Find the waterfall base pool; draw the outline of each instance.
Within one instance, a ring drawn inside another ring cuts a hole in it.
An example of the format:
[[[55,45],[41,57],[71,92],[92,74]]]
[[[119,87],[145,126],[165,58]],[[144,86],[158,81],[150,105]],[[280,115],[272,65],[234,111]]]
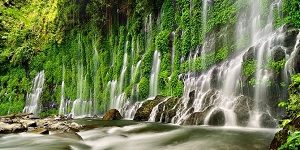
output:
[[[277,129],[242,128],[230,127],[193,126],[179,126],[164,124],[143,122],[139,123],[132,121],[125,120],[117,121],[105,121],[90,119],[81,119],[76,121],[87,125],[87,129],[77,133],[82,137],[82,141],[70,138],[65,138],[52,135],[38,135],[25,133],[21,134],[0,135],[0,149],[4,149],[41,150],[66,149],[101,150],[181,150],[257,150],[264,150],[268,148],[272,140]]]

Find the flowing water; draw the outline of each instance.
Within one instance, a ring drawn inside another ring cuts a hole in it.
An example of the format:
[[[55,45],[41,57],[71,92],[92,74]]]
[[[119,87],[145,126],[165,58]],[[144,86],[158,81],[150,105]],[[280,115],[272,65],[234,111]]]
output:
[[[27,94],[26,104],[23,110],[23,112],[28,113],[33,113],[36,117],[41,110],[41,106],[40,99],[43,89],[45,78],[45,76],[44,71],[41,71],[41,72],[37,74],[38,75],[34,78],[33,83],[32,92],[29,94]]]
[[[64,116],[67,114],[67,110],[66,107],[67,109],[66,104],[67,106],[65,99],[65,93],[64,89],[65,85],[64,80],[65,72],[65,68],[63,65],[63,80],[61,86],[61,98],[59,110],[59,115]]]
[[[102,150],[106,149],[117,150],[151,150],[155,149],[160,150],[180,150],[203,149],[222,149],[259,150],[268,149],[270,143],[276,130],[272,129],[239,128],[212,127],[206,126],[189,126],[183,127],[172,125],[165,125],[154,123],[138,123],[131,121],[111,121],[109,122],[97,120],[77,120],[95,129],[77,132],[83,140],[77,140],[77,138],[68,138],[52,135],[47,136],[31,134],[16,134],[0,136],[0,149],[6,150],[20,149],[25,150],[56,149],[58,150],[63,149],[90,150]]]
[[[155,51],[154,53],[153,60],[152,69],[150,79],[150,90],[149,97],[153,97],[157,95],[158,93],[158,77],[160,69],[160,64],[161,62],[160,57],[160,53],[159,51]]]

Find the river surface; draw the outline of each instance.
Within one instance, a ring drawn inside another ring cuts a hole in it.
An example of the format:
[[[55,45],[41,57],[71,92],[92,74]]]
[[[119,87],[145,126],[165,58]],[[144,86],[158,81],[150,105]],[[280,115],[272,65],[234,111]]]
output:
[[[75,138],[68,138],[51,135],[38,135],[25,133],[5,135],[0,135],[0,149],[15,150],[67,150],[65,149],[84,150],[256,150],[264,150],[268,148],[272,140],[277,129],[240,128],[232,127],[191,126],[180,126],[167,124],[151,123],[139,123],[132,121],[125,120],[117,121],[101,121],[97,119],[82,119],[75,122],[87,125],[87,129],[78,133],[82,138],[84,140],[79,140]]]

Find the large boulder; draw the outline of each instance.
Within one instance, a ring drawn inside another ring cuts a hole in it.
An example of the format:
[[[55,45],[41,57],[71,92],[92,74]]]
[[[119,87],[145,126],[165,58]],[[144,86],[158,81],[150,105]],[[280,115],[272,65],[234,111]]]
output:
[[[191,107],[193,105],[195,98],[195,90],[194,90],[190,92],[189,95],[189,100],[187,106],[187,107]]]
[[[28,130],[29,133],[37,134],[48,135],[49,135],[49,130],[44,128],[36,128],[30,127]]]
[[[277,150],[282,145],[287,142],[288,137],[290,132],[299,131],[300,129],[300,117],[299,117],[295,119],[289,123],[285,126],[284,127],[283,129],[276,133],[272,141],[270,146],[270,150]]]
[[[295,53],[295,57],[293,61],[294,61],[293,64],[294,62],[294,66],[293,67],[296,73],[300,73],[300,46],[299,46],[297,47],[296,48],[296,52],[298,53]]]
[[[156,96],[154,99],[148,100],[144,102],[140,108],[139,108],[134,116],[134,119],[132,120],[139,121],[148,121],[153,108],[165,99],[167,97],[161,96]]]
[[[180,106],[178,105],[181,100],[180,98],[175,97],[171,97],[169,98],[168,99],[168,100],[160,105],[158,111],[156,118],[155,122],[156,121],[157,122],[159,121],[165,123],[170,123],[172,119],[176,114],[177,108]]]
[[[285,53],[284,49],[280,46],[275,47],[272,51],[272,56],[274,61],[279,61],[285,59]]]
[[[20,133],[25,131],[27,130],[22,124],[18,123],[9,124],[1,122],[0,123],[0,134],[16,133]]]
[[[225,124],[225,115],[223,110],[218,108],[214,110],[213,111],[210,116],[208,123],[209,125],[218,126],[224,126]]]
[[[250,115],[250,111],[253,109],[254,103],[253,99],[249,97],[242,95],[237,98],[235,102],[234,111],[236,113],[237,121],[237,125],[242,126],[247,126],[249,121]]]
[[[102,119],[103,120],[107,121],[114,120],[121,120],[122,118],[121,114],[120,113],[117,109],[112,109],[107,112],[105,114]]]
[[[215,105],[215,101],[217,97],[218,91],[214,90],[215,89],[211,89],[207,91],[204,96],[202,102],[202,108],[204,108],[204,109],[208,107],[213,104]]]
[[[212,110],[213,106],[211,106],[207,108],[204,111],[200,112],[195,112],[189,115],[189,116],[183,123],[183,125],[203,125],[206,117],[208,113]]]
[[[248,60],[255,59],[256,55],[255,56],[256,51],[254,46],[251,47],[247,50],[243,56],[243,60],[244,62]]]
[[[298,32],[299,34],[299,30],[297,29],[294,29],[286,31],[284,37],[282,45],[287,48],[287,52],[289,55],[292,51],[296,43]]]
[[[276,128],[277,126],[277,120],[273,118],[273,117],[266,113],[263,113],[260,117],[260,126],[266,128]]]
[[[20,120],[20,122],[25,128],[32,127],[37,127],[37,125],[36,121],[32,120]]]

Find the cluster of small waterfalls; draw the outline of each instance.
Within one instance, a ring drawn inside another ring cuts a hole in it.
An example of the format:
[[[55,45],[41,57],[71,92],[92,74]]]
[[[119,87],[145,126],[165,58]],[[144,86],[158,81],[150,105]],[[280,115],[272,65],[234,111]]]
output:
[[[275,31],[273,29],[274,23],[273,14],[276,9],[280,15],[281,1],[277,0],[270,5],[269,14],[266,22],[260,7],[259,0],[253,0],[248,8],[240,12],[235,30],[235,42],[236,48],[232,55],[229,59],[211,67],[207,71],[199,72],[193,71],[195,66],[190,64],[190,71],[181,75],[184,82],[184,88],[183,95],[176,108],[176,112],[173,118],[170,118],[172,123],[177,124],[182,124],[194,113],[199,112],[203,112],[209,109],[203,124],[209,124],[209,119],[214,112],[219,111],[224,112],[225,126],[237,126],[262,127],[261,122],[262,119],[269,118],[275,126],[279,111],[272,106],[280,100],[270,96],[275,91],[269,88],[270,81],[275,79],[274,71],[267,67],[269,61],[275,59],[277,53],[283,53],[286,62],[279,81],[289,84],[289,77],[294,71],[294,58],[299,55],[300,37],[300,32],[295,30],[298,34],[292,48],[288,47],[285,41],[288,35],[286,27],[283,27]],[[109,108],[119,109],[126,119],[133,119],[135,112],[142,106],[143,102],[134,100],[125,96],[124,79],[129,77],[125,73],[130,71],[130,78],[132,82],[138,78],[138,73],[143,60],[131,66],[128,65],[128,57],[127,42],[126,45],[122,67],[118,79],[110,81],[107,85],[110,95],[110,103]],[[78,74],[77,99],[73,102],[66,99],[64,89],[65,84],[62,80],[61,87],[61,98],[59,110],[59,115],[70,115],[75,118],[78,117],[91,117],[98,114],[95,98],[92,97],[88,100],[84,100],[82,95],[86,80],[84,76],[82,63],[78,63]],[[39,101],[42,91],[44,80],[44,72],[40,72],[34,80],[34,84],[32,92],[28,96],[24,112],[30,112],[36,114],[39,112]],[[153,62],[150,77],[150,87],[149,98],[159,95],[159,82],[158,76],[160,71],[161,55],[158,49],[153,53]],[[207,53],[213,51],[215,41],[214,37],[207,36],[204,44],[195,52],[191,52],[188,58],[182,58],[191,63],[195,62],[198,57],[202,57]],[[254,89],[248,87],[249,81],[245,80],[242,73],[243,69],[243,63],[249,59],[256,60],[256,68],[254,80]],[[203,18],[203,28],[206,29],[207,23],[207,13],[211,1],[204,0],[202,16]],[[164,104],[169,98],[168,97],[153,108],[148,121],[155,121],[159,106]],[[150,29],[152,20],[150,15],[146,22],[145,31]],[[287,96],[285,91],[277,87],[277,91],[281,97]],[[134,85],[131,94],[136,96],[138,100],[138,92],[134,87],[139,85]],[[250,38],[249,43],[242,44],[246,37]],[[174,49],[172,49],[172,64],[174,59]],[[205,58],[204,61],[201,65],[205,65]],[[264,26],[260,25],[265,21]],[[65,72],[63,66],[63,74]],[[97,91],[95,89],[92,93]]]

